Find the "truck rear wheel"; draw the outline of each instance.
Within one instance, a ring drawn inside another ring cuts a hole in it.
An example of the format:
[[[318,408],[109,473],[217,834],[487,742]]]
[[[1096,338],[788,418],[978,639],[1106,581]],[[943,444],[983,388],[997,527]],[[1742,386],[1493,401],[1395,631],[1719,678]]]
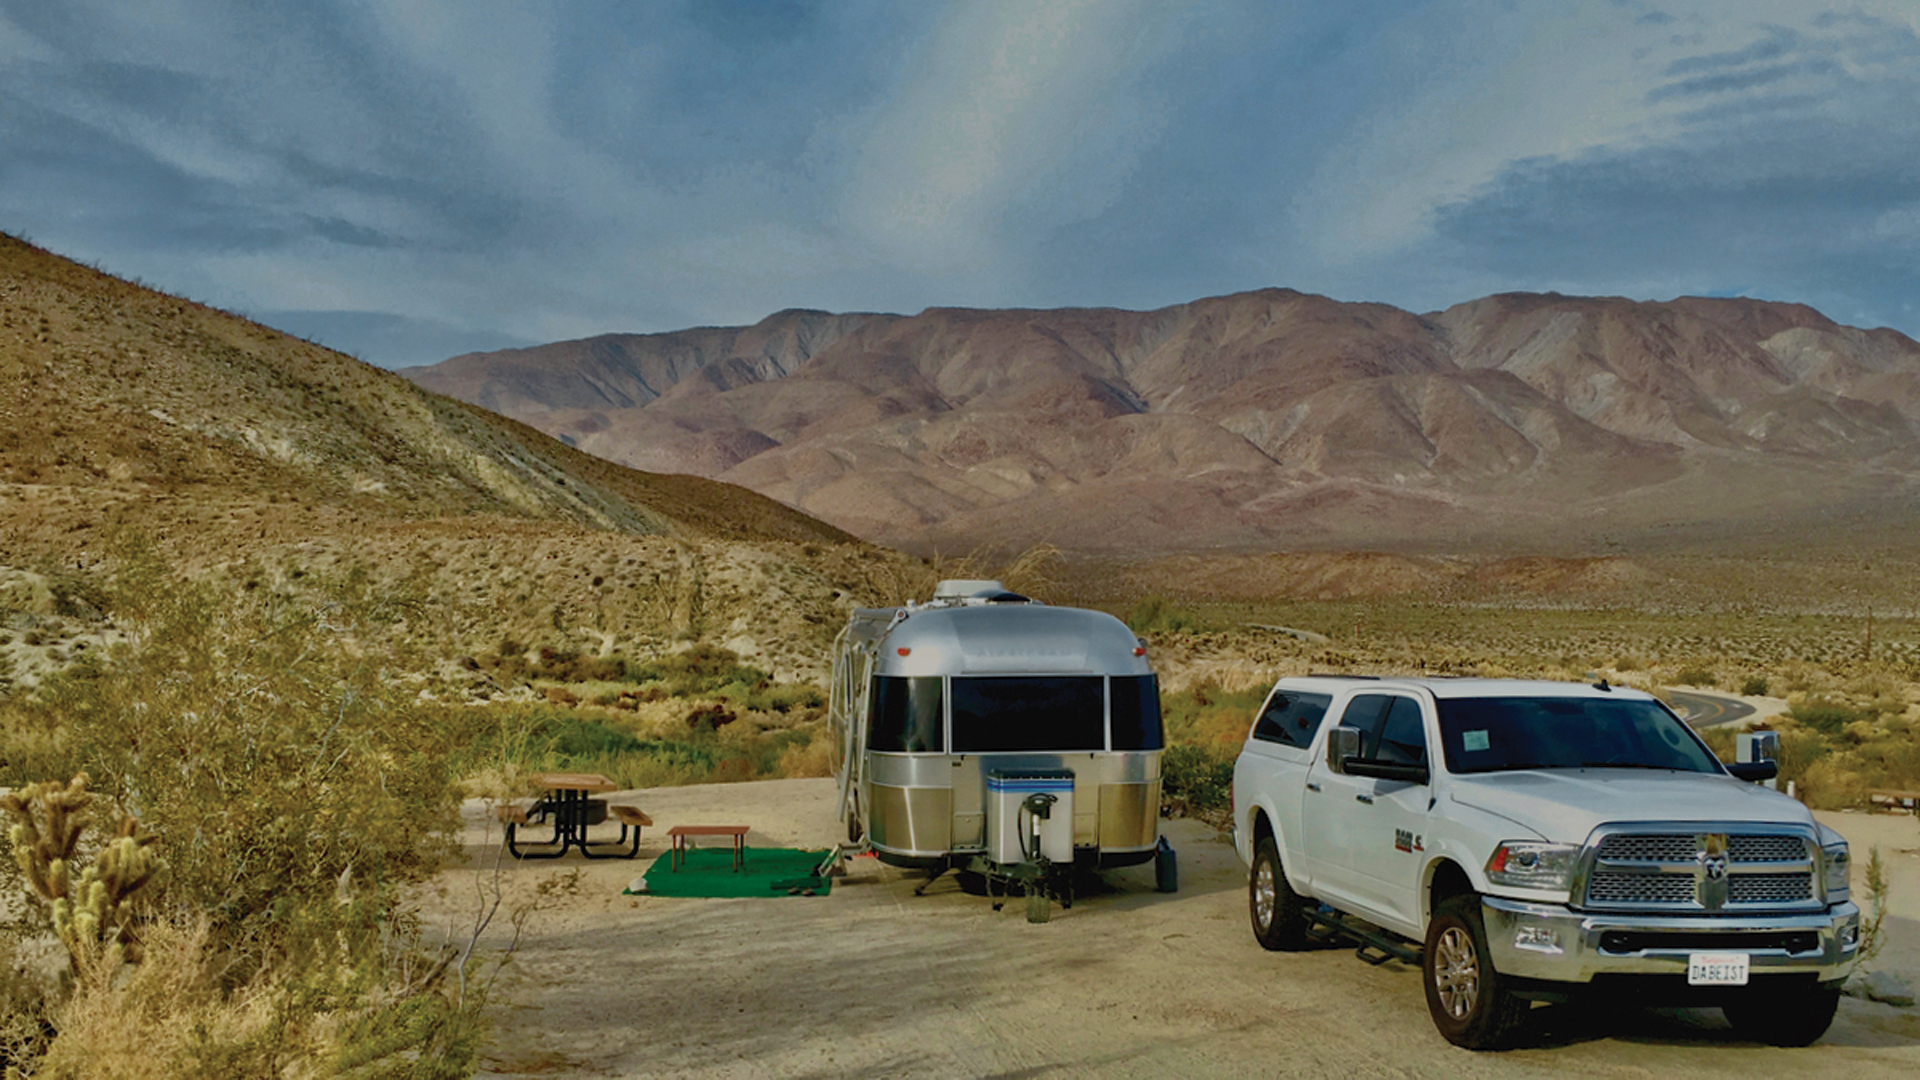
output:
[[[1256,845],[1253,863],[1249,876],[1249,909],[1254,937],[1268,950],[1296,951],[1307,946],[1304,900],[1290,888],[1272,836],[1263,836]]]
[[[1450,1043],[1474,1050],[1496,1050],[1510,1047],[1531,1005],[1507,991],[1491,963],[1478,896],[1470,893],[1446,898],[1438,906],[1429,925],[1421,964],[1427,1002],[1435,1026]]]
[[[1826,1033],[1836,1013],[1840,992],[1839,988],[1818,987],[1808,990],[1760,996],[1757,992],[1752,996],[1730,1001],[1722,1006],[1723,1014],[1738,1035],[1747,1040],[1783,1047],[1800,1047],[1809,1045]]]

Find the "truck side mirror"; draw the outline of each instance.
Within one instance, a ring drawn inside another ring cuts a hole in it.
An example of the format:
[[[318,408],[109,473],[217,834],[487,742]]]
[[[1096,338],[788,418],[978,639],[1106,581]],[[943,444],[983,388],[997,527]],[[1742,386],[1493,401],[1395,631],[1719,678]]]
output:
[[[1778,756],[1779,737],[1777,732],[1769,731],[1740,733],[1736,740],[1736,762],[1776,761]]]
[[[1727,767],[1730,774],[1744,781],[1762,783],[1776,779],[1778,772],[1777,762],[1779,741],[1778,733],[1770,731],[1740,733],[1736,738],[1736,762]]]
[[[1344,764],[1348,758],[1360,756],[1362,732],[1358,728],[1346,725],[1339,725],[1330,730],[1327,745],[1327,764],[1329,771],[1338,774],[1344,774],[1346,770]]]

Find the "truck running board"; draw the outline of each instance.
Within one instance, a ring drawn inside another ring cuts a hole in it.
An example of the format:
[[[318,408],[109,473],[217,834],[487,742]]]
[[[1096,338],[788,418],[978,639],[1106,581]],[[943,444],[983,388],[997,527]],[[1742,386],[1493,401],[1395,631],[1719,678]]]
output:
[[[1305,931],[1308,937],[1331,944],[1344,938],[1358,942],[1355,956],[1374,966],[1396,959],[1411,965],[1419,965],[1421,958],[1421,949],[1397,936],[1346,917],[1329,909],[1314,909],[1303,912],[1309,924]]]

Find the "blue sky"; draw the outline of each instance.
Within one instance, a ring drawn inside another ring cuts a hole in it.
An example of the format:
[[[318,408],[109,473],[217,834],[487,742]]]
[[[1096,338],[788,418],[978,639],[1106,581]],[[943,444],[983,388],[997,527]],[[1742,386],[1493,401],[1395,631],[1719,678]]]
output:
[[[913,313],[929,306],[1149,308],[1272,285],[1426,311],[1507,289],[1632,296],[1737,295],[1804,302],[1847,324],[1920,329],[1920,2],[1577,0],[1300,3],[981,0],[960,3],[424,0],[0,0],[0,229],[170,291],[243,313],[389,367],[432,362],[463,351],[586,336],[750,323],[785,307]]]

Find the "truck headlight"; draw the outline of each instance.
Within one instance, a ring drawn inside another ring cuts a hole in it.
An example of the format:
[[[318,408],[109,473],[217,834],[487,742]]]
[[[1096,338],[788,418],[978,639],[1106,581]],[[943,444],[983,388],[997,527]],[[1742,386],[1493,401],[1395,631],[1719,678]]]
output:
[[[1506,886],[1536,889],[1565,890],[1569,888],[1580,848],[1575,845],[1522,841],[1502,842],[1495,850],[1486,865],[1487,878],[1493,883]]]
[[[1850,893],[1850,852],[1848,844],[1843,840],[1826,844],[1822,849],[1826,896],[1829,903],[1848,901]]]

